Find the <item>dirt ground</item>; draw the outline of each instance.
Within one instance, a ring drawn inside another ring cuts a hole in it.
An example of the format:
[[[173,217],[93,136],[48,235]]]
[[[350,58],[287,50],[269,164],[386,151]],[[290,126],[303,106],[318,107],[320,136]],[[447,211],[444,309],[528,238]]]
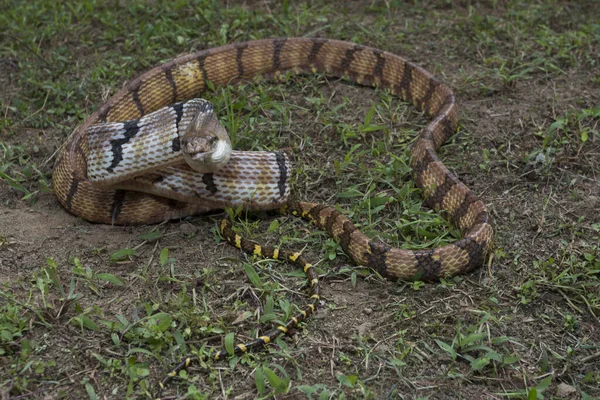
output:
[[[213,364],[210,370],[192,367],[189,380],[168,385],[167,396],[183,396],[192,385],[210,398],[308,398],[311,390],[328,398],[488,398],[592,398],[600,395],[600,127],[599,13],[593,2],[563,2],[425,1],[390,6],[389,2],[351,2],[327,20],[348,18],[374,32],[364,33],[351,22],[323,32],[314,29],[327,23],[300,24],[300,34],[323,36],[353,39],[400,54],[432,72],[455,90],[460,103],[461,129],[441,153],[442,160],[490,207],[496,234],[493,256],[489,263],[467,275],[439,284],[392,283],[356,267],[320,232],[297,220],[279,217],[279,229],[265,233],[275,216],[262,214],[257,219],[266,220],[248,230],[261,240],[299,248],[319,263],[325,303],[312,319],[267,351],[252,353],[230,363]],[[223,214],[192,217],[155,226],[123,227],[88,223],[65,211],[32,168],[30,178],[22,168],[32,164],[45,178],[51,175],[55,154],[68,134],[106,92],[97,91],[67,117],[47,114],[49,104],[38,112],[53,124],[37,124],[37,119],[16,123],[15,98],[35,96],[22,88],[28,56],[3,51],[0,63],[2,133],[5,173],[22,176],[21,184],[34,194],[35,201],[22,200],[24,193],[0,179],[0,278],[6,325],[9,304],[19,308],[22,335],[1,343],[0,398],[115,398],[148,396],[182,353],[174,333],[179,325],[196,329],[183,333],[187,347],[220,346],[229,331],[247,339],[263,326],[257,320],[265,305],[265,293],[252,285],[242,265],[252,264],[275,299],[303,304],[303,280],[294,268],[252,259],[220,240],[214,229]],[[269,93],[276,102],[296,104],[280,127],[270,111],[265,111],[265,125],[279,143],[256,144],[259,139],[240,139],[241,146],[291,147],[296,166],[295,192],[305,200],[338,204],[381,239],[402,242],[392,221],[404,216],[401,202],[387,205],[374,222],[352,204],[363,198],[338,198],[337,194],[368,183],[376,163],[369,154],[357,156],[344,179],[328,171],[344,158],[354,143],[369,147],[384,133],[352,137],[349,145],[339,146],[343,124],[359,127],[372,104],[385,101],[385,95],[366,88],[322,78],[298,78]],[[115,344],[114,331],[102,321],[143,320],[157,310],[172,315],[171,328],[146,340],[140,335]],[[376,123],[402,131],[417,130],[424,118],[405,104],[375,118]],[[264,366],[291,380],[287,390],[261,392],[255,372]],[[66,45],[74,56],[79,42],[73,38],[47,41],[52,50]],[[238,4],[243,9],[257,7],[279,18],[277,3]],[[529,34],[527,23],[551,34],[517,40],[506,35]],[[123,286],[86,274],[86,270],[118,276]],[[75,64],[63,72],[74,79],[91,79]],[[522,41],[541,51],[540,61],[528,59]],[[163,54],[133,72],[140,73],[175,53]],[[135,255],[113,261],[115,251],[136,248]],[[556,39],[567,37],[571,31],[581,35],[568,46]],[[404,138],[389,148],[401,153],[411,139]],[[409,185],[410,175],[403,173],[396,186]],[[139,238],[152,231],[161,232],[158,240]],[[395,194],[376,181],[376,193]],[[253,83],[235,98],[259,90]],[[448,232],[444,225],[434,222],[433,232]],[[244,312],[253,316],[246,322],[234,323]],[[87,315],[98,327],[94,330],[80,316]],[[551,49],[566,47],[564,59]],[[42,102],[47,92],[39,91],[34,103]],[[7,149],[22,146],[11,159]],[[160,259],[164,248],[173,262]],[[50,275],[54,261],[59,281]],[[310,4],[317,20],[319,5]],[[272,27],[272,36],[287,34]],[[75,257],[85,267],[78,271]],[[77,297],[69,297],[70,284]],[[411,238],[419,244],[418,231]],[[529,6],[531,14],[519,14]]]

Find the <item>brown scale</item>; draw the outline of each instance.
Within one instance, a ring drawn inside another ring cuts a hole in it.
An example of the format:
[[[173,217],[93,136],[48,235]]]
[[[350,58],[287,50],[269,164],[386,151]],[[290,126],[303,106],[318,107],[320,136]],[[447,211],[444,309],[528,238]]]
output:
[[[428,250],[413,251],[395,248],[371,240],[355,227],[353,223],[343,214],[331,207],[313,203],[301,202],[289,202],[283,211],[308,220],[318,227],[325,230],[333,237],[356,264],[370,267],[386,278],[394,280],[399,279],[432,281],[444,277],[466,272],[482,264],[490,244],[478,236],[485,236],[485,229],[489,226],[488,215],[486,211],[472,211],[475,220],[468,224],[471,230],[467,232],[467,236],[456,243],[439,248]],[[461,249],[458,253],[455,249]]]
[[[234,355],[238,355],[273,342],[279,335],[297,327],[299,323],[304,321],[316,311],[320,301],[320,289],[318,275],[313,267],[300,253],[269,246],[262,246],[255,242],[245,239],[233,231],[231,221],[225,218],[220,225],[221,235],[232,245],[250,254],[272,259],[288,260],[302,268],[308,280],[310,288],[310,301],[298,314],[292,317],[283,325],[279,325],[255,339],[246,343],[240,343],[234,346],[234,350],[232,354],[223,349],[210,357],[215,361]],[[199,357],[191,354],[175,366],[159,384],[158,400],[160,399],[166,384],[181,371],[186,369],[191,364],[199,361]]]

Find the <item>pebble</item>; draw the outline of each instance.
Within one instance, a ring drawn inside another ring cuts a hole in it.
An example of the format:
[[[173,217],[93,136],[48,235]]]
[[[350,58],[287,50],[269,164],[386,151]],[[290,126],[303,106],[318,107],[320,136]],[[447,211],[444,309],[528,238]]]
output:
[[[566,397],[576,392],[576,388],[572,386],[565,383],[560,383],[557,388],[557,396],[562,397]]]
[[[187,236],[191,235],[195,233],[197,228],[193,225],[188,223],[185,223],[180,226],[180,230],[183,235]]]

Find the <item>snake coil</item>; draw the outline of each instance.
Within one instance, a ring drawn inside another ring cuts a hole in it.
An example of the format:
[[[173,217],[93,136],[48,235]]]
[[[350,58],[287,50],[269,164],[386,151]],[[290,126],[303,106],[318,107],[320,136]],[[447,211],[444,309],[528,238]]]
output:
[[[457,104],[451,89],[420,67],[394,54],[377,49],[342,41],[317,38],[279,38],[236,43],[179,57],[154,68],[127,84],[87,119],[71,136],[57,158],[53,179],[55,192],[59,201],[69,212],[94,222],[118,224],[146,224],[241,205],[250,210],[287,208],[289,212],[310,220],[317,226],[328,231],[355,263],[370,267],[387,278],[433,280],[466,272],[482,264],[492,247],[493,231],[486,205],[444,165],[437,155],[437,150],[455,132],[458,121]],[[331,207],[305,202],[289,203],[289,159],[281,152],[233,152],[230,161],[216,172],[198,173],[185,165],[153,163],[149,171],[116,183],[111,181],[113,172],[137,151],[152,155],[158,145],[141,140],[154,112],[166,115],[158,121],[176,132],[169,142],[175,159],[179,160],[183,138],[179,124],[188,117],[182,104],[204,93],[210,85],[225,86],[253,77],[275,78],[284,73],[308,74],[321,73],[346,79],[361,85],[380,87],[412,103],[431,118],[411,148],[411,163],[413,177],[427,204],[460,229],[463,237],[455,243],[437,248],[414,251],[394,248],[368,238],[343,214]],[[97,166],[93,160],[96,149],[92,145],[97,128],[116,123],[119,132],[104,141],[109,163],[99,167],[108,180],[98,183],[88,173]],[[239,239],[224,224],[223,233],[228,240],[255,251],[258,245]],[[314,280],[314,271],[301,260],[309,279]],[[312,298],[319,300],[318,285],[314,284]],[[314,310],[315,303],[311,302],[305,312]],[[286,325],[275,329],[281,332],[290,327]],[[235,351],[242,351],[245,345],[238,345]],[[272,338],[266,335],[263,344]],[[291,260],[294,252],[286,255]]]

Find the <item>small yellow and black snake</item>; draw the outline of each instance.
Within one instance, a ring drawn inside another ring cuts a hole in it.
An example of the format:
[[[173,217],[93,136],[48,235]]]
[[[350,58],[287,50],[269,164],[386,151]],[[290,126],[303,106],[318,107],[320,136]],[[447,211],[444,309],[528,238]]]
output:
[[[290,261],[301,268],[304,272],[308,280],[310,288],[309,296],[310,300],[307,304],[297,315],[293,316],[283,325],[279,325],[255,339],[247,343],[241,343],[234,345],[233,355],[224,350],[218,351],[212,358],[216,361],[234,355],[239,355],[254,348],[261,347],[274,341],[280,334],[285,333],[298,326],[300,322],[304,321],[315,312],[319,304],[321,297],[318,275],[312,264],[307,261],[300,253],[269,246],[262,246],[257,243],[244,238],[232,230],[231,220],[227,219],[223,219],[219,227],[221,234],[229,243],[249,254],[271,259],[278,259]],[[159,385],[160,387],[158,397],[160,397],[166,384],[170,379],[189,366],[193,362],[198,360],[198,356],[188,356],[171,370]]]

